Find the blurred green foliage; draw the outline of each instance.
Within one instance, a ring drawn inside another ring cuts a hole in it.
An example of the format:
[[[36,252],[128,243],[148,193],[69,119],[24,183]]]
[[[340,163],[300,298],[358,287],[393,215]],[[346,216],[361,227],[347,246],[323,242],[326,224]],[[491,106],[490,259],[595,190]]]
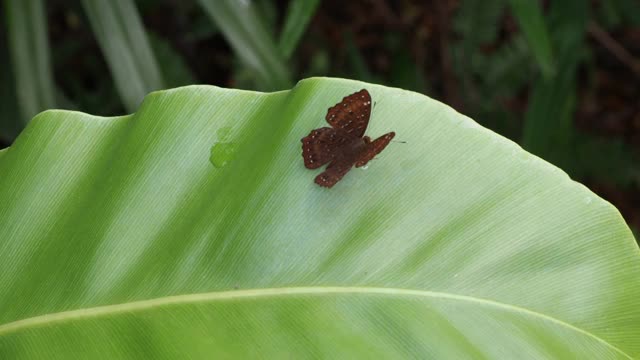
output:
[[[343,6],[315,0],[287,1],[265,0],[204,0],[162,3],[150,0],[76,1],[4,0],[3,26],[0,30],[0,140],[8,145],[35,113],[53,107],[71,108],[94,114],[107,115],[134,111],[144,95],[153,90],[200,82],[267,91],[289,88],[299,79],[310,76],[339,76],[400,87],[447,100],[447,91],[452,104],[484,125],[518,142],[528,150],[554,163],[579,180],[592,179],[621,187],[638,186],[638,167],[634,151],[626,142],[580,131],[575,125],[580,71],[588,67],[593,57],[587,34],[589,24],[596,23],[609,32],[625,26],[640,26],[640,2],[633,0],[590,1],[572,0],[547,2],[523,0],[460,0],[451,15],[438,13],[437,20],[449,32],[441,36],[439,48],[422,49],[422,55],[416,55],[402,31],[381,29],[377,48],[389,54],[385,72],[378,71],[371,52],[363,47],[349,26],[335,30],[330,37],[309,30],[314,20],[323,13]],[[436,14],[446,2],[409,2],[404,17],[412,17],[416,6],[424,6]],[[452,73],[432,77],[436,70],[424,57],[439,51],[443,69],[450,68]],[[73,36],[67,39],[56,37],[56,26],[52,20],[66,24]],[[340,13],[330,18],[347,17],[346,22],[367,22],[370,2],[357,5],[367,10],[362,19],[351,19]],[[215,48],[198,46],[203,39],[224,42]],[[213,73],[201,65],[209,62],[227,70]],[[514,100],[524,100],[520,111],[504,104]],[[163,8],[175,18],[154,20]],[[505,34],[505,18],[514,23],[516,30]],[[94,50],[77,60],[77,52],[87,48]],[[193,61],[204,56],[207,61]]]

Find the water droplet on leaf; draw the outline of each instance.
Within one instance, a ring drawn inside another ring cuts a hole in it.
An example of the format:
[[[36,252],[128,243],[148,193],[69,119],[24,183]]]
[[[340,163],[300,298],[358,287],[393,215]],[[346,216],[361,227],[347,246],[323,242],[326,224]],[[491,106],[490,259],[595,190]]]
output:
[[[218,142],[213,145],[211,149],[210,162],[217,168],[221,168],[228,164],[235,157],[236,149],[236,144],[229,142]]]

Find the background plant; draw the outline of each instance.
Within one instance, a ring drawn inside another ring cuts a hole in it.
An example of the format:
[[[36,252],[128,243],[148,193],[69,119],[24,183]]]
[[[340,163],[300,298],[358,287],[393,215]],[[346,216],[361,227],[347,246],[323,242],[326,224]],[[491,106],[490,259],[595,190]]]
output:
[[[390,1],[219,1],[215,0],[181,1],[121,0],[105,2],[48,0],[4,0],[0,45],[0,140],[7,147],[36,113],[49,108],[67,108],[100,115],[113,115],[134,112],[144,95],[154,90],[196,83],[269,91],[289,88],[300,78],[316,75],[348,77],[414,90],[443,101],[558,166],[617,205],[632,226],[640,226],[639,170],[636,153],[640,130],[640,67],[638,57],[640,40],[640,4],[634,0],[591,1],[583,0],[540,2],[522,0]]]

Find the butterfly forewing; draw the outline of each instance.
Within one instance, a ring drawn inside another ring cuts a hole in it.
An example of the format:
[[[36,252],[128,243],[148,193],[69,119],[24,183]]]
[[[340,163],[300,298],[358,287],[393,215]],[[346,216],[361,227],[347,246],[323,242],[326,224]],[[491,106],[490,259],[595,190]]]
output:
[[[362,151],[358,156],[355,163],[355,167],[360,167],[364,166],[372,159],[378,154],[388,145],[395,135],[395,132],[391,132],[384,135],[365,145]]]
[[[333,128],[345,130],[349,136],[358,138],[363,136],[367,127],[371,113],[371,97],[367,90],[363,89],[344,98],[341,102],[328,109],[326,120]]]

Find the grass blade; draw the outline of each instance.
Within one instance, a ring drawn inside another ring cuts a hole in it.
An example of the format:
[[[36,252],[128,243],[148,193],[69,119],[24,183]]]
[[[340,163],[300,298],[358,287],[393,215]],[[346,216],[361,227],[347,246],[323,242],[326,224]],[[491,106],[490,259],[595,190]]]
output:
[[[9,38],[10,52],[12,56],[17,96],[22,122],[26,123],[36,114],[47,109],[54,108],[56,104],[55,100],[54,83],[51,67],[49,47],[47,36],[47,21],[42,0],[31,0],[17,1],[5,0]]]
[[[588,17],[588,5],[579,0],[572,0],[564,2],[553,3],[551,13],[556,15],[553,30],[553,39],[559,54],[558,72],[550,78],[542,78],[533,86],[533,93],[526,113],[522,145],[528,150],[554,163],[567,171],[571,171],[572,165],[569,154],[573,135],[573,126],[572,121],[575,108],[577,69],[582,56],[580,49],[583,43],[586,31],[586,24]]]
[[[375,75],[371,73],[365,60],[365,59],[358,48],[355,42],[354,37],[352,33],[345,33],[345,39],[347,54],[347,59],[352,71],[357,79],[368,82],[381,82],[381,79],[376,79]]]
[[[177,51],[173,49],[169,41],[152,33],[149,33],[149,39],[154,53],[157,54],[158,65],[161,70],[166,86],[170,88],[182,86],[197,83],[197,80],[186,63],[184,58]]]
[[[143,97],[150,92],[164,87],[162,76],[151,48],[137,10],[132,0],[95,1],[83,0],[83,5],[100,46],[104,54],[121,98],[128,111],[135,111]]]
[[[613,2],[620,9],[621,13],[626,20],[633,25],[640,25],[640,5],[637,1],[633,0],[617,0]]]
[[[298,1],[294,0],[290,1],[289,8],[286,17],[285,24],[281,33],[278,46],[280,53],[283,57],[288,59],[294,51],[306,29],[319,4],[319,0],[306,0]]]
[[[16,85],[14,75],[10,61],[9,53],[6,42],[5,33],[0,30],[0,148],[6,144],[10,144],[20,131],[22,127],[22,122],[20,119],[20,111],[18,108],[18,102],[16,96]]]
[[[243,63],[254,71],[259,79],[259,87],[263,90],[280,90],[290,87],[292,83],[285,62],[280,55],[273,39],[262,20],[255,11],[250,2],[227,0],[199,0],[199,2],[216,24]]]
[[[554,67],[551,43],[547,27],[545,23],[539,3],[535,1],[527,0],[510,0],[509,2],[512,10],[519,24],[521,29],[528,41],[534,56],[540,67],[544,76],[550,78],[555,71]]]

